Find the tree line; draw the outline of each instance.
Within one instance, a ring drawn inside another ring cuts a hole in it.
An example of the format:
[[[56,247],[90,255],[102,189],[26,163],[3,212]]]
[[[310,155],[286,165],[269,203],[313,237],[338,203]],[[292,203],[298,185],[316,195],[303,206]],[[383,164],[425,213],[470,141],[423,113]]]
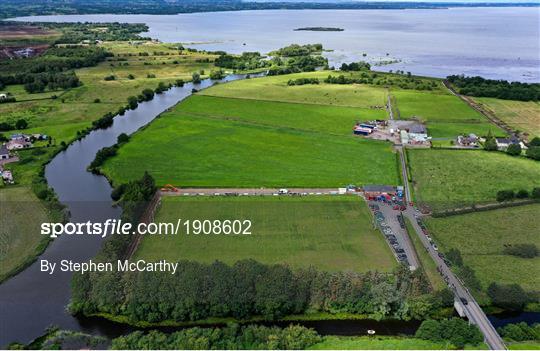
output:
[[[534,83],[509,82],[505,80],[498,80],[486,79],[478,76],[472,77],[467,77],[463,75],[452,75],[447,77],[447,80],[453,85],[458,88],[460,94],[478,97],[490,97],[509,100],[530,101],[539,101],[540,97],[540,83]]]
[[[247,319],[254,316],[261,316],[268,320],[275,320],[287,315],[304,313],[309,310],[318,312],[368,314],[374,318],[424,319],[444,305],[451,305],[454,301],[437,294],[429,294],[429,285],[421,271],[411,272],[405,267],[401,267],[391,274],[372,272],[365,273],[347,272],[330,273],[311,268],[294,270],[283,264],[267,265],[251,260],[241,260],[230,266],[218,261],[210,264],[181,260],[175,275],[165,272],[107,272],[75,275],[72,284],[71,312],[88,315],[107,314],[125,316],[131,323],[146,322],[156,323],[167,320],[179,322],[201,320],[213,317],[231,317],[239,319]],[[110,261],[118,258],[126,245],[124,236],[115,236],[116,243],[111,244],[109,239],[98,259]]]
[[[113,339],[111,349],[126,350],[160,349],[207,350],[271,350],[275,349],[282,350],[299,350],[306,349],[323,340],[316,331],[302,326],[293,325],[283,328],[254,325],[242,326],[231,324],[223,328],[190,328],[168,334],[155,330],[145,333],[138,331]]]

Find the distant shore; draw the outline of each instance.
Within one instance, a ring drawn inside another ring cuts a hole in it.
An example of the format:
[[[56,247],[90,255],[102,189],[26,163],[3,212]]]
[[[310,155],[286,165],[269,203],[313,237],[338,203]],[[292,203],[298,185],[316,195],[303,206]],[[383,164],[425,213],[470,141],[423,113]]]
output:
[[[304,27],[300,28],[297,28],[293,30],[296,31],[325,31],[340,32],[345,30],[343,28],[333,27]]]

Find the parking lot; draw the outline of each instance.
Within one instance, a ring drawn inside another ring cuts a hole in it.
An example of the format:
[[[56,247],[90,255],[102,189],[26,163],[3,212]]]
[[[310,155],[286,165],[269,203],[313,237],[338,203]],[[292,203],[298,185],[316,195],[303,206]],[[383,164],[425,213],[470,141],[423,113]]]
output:
[[[385,237],[387,242],[391,248],[398,261],[407,265],[412,269],[415,269],[419,266],[417,257],[405,227],[405,223],[400,210],[395,210],[394,205],[378,201],[369,201],[368,204],[373,213],[375,221],[377,226]]]

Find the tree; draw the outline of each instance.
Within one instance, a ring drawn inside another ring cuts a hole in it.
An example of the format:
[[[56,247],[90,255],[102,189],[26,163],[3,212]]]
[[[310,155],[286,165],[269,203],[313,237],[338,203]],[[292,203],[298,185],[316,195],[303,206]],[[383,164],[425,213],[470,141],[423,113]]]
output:
[[[463,266],[463,261],[462,256],[460,250],[456,248],[451,248],[446,254],[446,255],[449,261],[453,264],[457,266]]]
[[[122,134],[118,135],[117,139],[117,143],[120,144],[124,143],[128,141],[129,141],[129,136],[125,133],[120,133]]]
[[[128,97],[128,108],[134,110],[132,109],[136,109],[138,105],[138,101],[137,97],[133,96],[129,96],[131,97]]]
[[[518,144],[512,144],[510,145],[509,145],[506,151],[507,154],[513,156],[519,156],[521,153],[521,146]]]
[[[540,137],[535,137],[529,142],[529,146],[540,146]]]
[[[540,187],[535,187],[531,192],[531,198],[536,199],[540,199]]]
[[[527,149],[526,154],[526,156],[532,159],[539,161],[540,159],[540,146],[531,146]]]
[[[192,79],[193,83],[197,83],[196,84],[201,82],[201,77],[199,73],[198,72],[194,72],[192,75]]]
[[[26,120],[24,119],[20,119],[18,120],[17,120],[15,125],[16,129],[26,129],[28,126],[28,124]]]
[[[492,134],[491,130],[489,130],[488,134],[484,143],[484,149],[487,151],[497,151],[497,145],[495,137]]]
[[[487,289],[487,293],[491,300],[494,305],[502,308],[510,310],[519,311],[523,310],[524,306],[529,302],[529,298],[524,290],[517,284],[512,284],[506,285],[494,283],[491,283]]]
[[[503,202],[513,200],[515,196],[515,194],[513,190],[502,190],[498,192],[497,193],[496,198],[498,202]]]

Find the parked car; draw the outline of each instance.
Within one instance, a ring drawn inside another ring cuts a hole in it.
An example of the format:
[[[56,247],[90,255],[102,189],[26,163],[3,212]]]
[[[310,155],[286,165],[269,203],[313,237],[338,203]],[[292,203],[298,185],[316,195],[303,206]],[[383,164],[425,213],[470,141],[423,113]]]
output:
[[[433,243],[432,246],[435,251],[438,251],[438,249],[437,245]]]

